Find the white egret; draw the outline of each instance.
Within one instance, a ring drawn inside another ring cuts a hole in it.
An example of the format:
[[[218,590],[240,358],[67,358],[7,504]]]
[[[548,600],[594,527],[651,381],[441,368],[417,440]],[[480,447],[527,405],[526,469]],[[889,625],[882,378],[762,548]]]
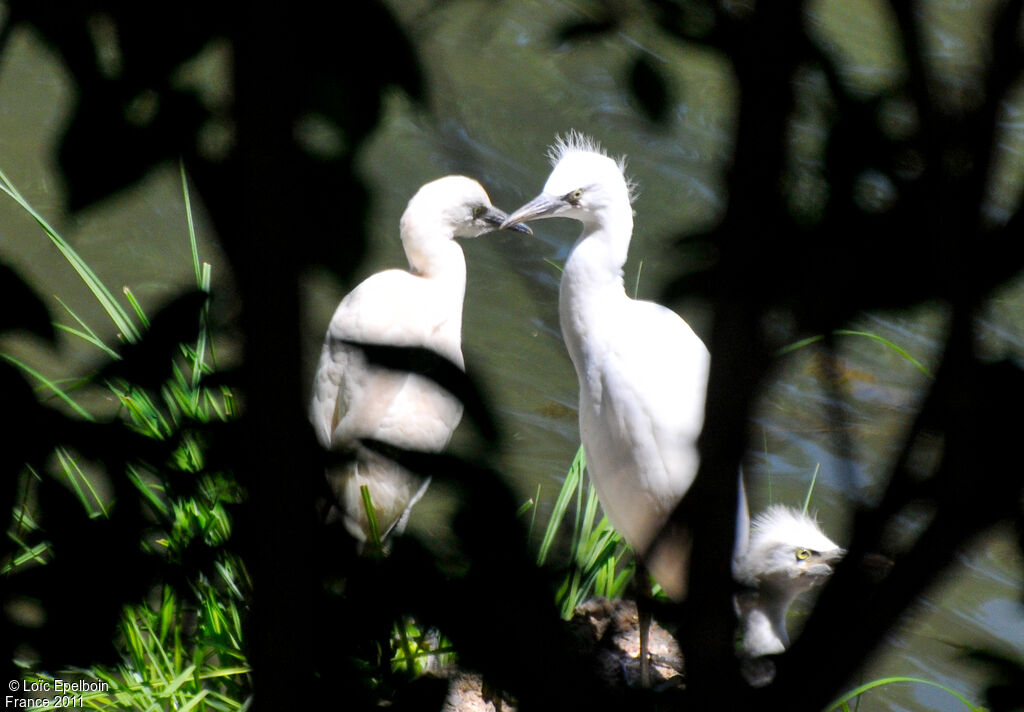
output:
[[[463,176],[447,176],[423,185],[409,202],[400,222],[400,235],[410,270],[390,269],[374,274],[358,285],[339,304],[328,327],[314,381],[310,418],[323,448],[354,450],[356,458],[346,466],[329,469],[327,475],[346,528],[363,545],[370,537],[370,524],[360,488],[368,487],[382,541],[404,529],[412,506],[422,497],[430,481],[359,445],[359,439],[374,439],[407,449],[434,452],[444,449],[461,418],[462,405],[436,383],[420,375],[387,370],[369,365],[360,349],[344,342],[355,342],[428,348],[464,368],[461,340],[462,311],[466,284],[466,266],[463,251],[453,238],[474,237],[498,229],[507,216],[493,205],[479,182]],[[528,227],[512,227],[528,233]]]
[[[754,518],[748,533],[740,530],[733,563],[733,577],[745,588],[736,595],[735,602],[742,635],[741,655],[744,673],[750,683],[759,686],[769,683],[774,675],[774,665],[768,661],[759,662],[756,658],[783,653],[790,643],[785,619],[790,606],[800,594],[822,583],[832,572],[846,552],[825,535],[815,519],[797,509],[781,505],[773,505]],[[745,499],[741,496],[741,515],[746,513]]]
[[[700,460],[696,442],[702,427],[710,356],[703,342],[676,313],[659,304],[630,298],[624,289],[623,270],[633,229],[632,187],[624,174],[624,162],[611,159],[594,140],[572,131],[548,150],[553,169],[540,195],[511,214],[503,227],[541,218],[564,217],[580,221],[584,226],[565,264],[560,284],[559,311],[562,335],[578,376],[580,433],[590,475],[605,513],[671,599],[681,600],[685,594],[688,542],[683,532],[663,531],[671,514],[692,483]]]
[[[558,139],[548,152],[553,168],[540,195],[511,214],[502,227],[540,218],[567,217],[584,225],[564,266],[559,293],[559,312],[562,335],[580,383],[579,424],[589,474],[608,519],[640,558],[639,577],[647,569],[669,597],[681,601],[685,596],[690,542],[686,532],[670,523],[670,516],[691,485],[700,461],[696,442],[702,428],[710,356],[703,342],[676,313],[659,304],[630,298],[624,289],[623,273],[633,229],[632,187],[624,174],[624,162],[611,159],[594,140],[573,131]],[[638,599],[641,683],[649,684],[647,642],[650,614]]]

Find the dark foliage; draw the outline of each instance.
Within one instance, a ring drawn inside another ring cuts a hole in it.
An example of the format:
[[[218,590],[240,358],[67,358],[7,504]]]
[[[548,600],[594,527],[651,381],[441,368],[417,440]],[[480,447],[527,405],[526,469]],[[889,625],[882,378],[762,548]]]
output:
[[[1024,266],[1021,207],[1004,223],[984,219],[1000,106],[1023,68],[1020,0],[998,3],[979,100],[962,103],[944,95],[923,57],[918,3],[893,0],[908,69],[904,84],[869,99],[851,94],[839,77],[836,60],[807,33],[804,3],[652,0],[643,4],[660,32],[722,53],[735,72],[739,108],[725,217],[715,229],[697,237],[715,257],[705,271],[678,281],[675,291],[702,293],[714,305],[713,362],[701,473],[678,515],[693,531],[695,545],[690,599],[676,614],[687,663],[689,709],[819,709],[850,679],[887,630],[973,536],[1007,519],[1024,529],[1013,423],[1003,418],[1024,400],[1024,378],[1017,363],[984,363],[973,349],[971,321],[983,298]],[[61,55],[80,96],[59,152],[74,209],[83,207],[133,183],[162,161],[183,158],[227,252],[241,292],[245,365],[233,378],[246,406],[240,424],[208,429],[217,466],[230,466],[249,493],[231,546],[243,556],[255,582],[248,638],[258,710],[292,709],[299,690],[307,707],[370,708],[378,699],[355,664],[402,613],[442,627],[457,645],[462,662],[531,709],[654,709],[658,695],[638,690],[622,701],[591,680],[556,617],[549,583],[532,562],[511,496],[482,454],[476,458],[401,452],[373,443],[410,467],[454,483],[461,497],[456,522],[460,557],[446,562],[411,537],[383,561],[354,557],[343,532],[315,517],[320,461],[305,423],[299,355],[299,274],[310,263],[332,265],[345,277],[362,256],[365,191],[353,166],[360,144],[377,123],[382,93],[393,84],[420,99],[423,87],[414,50],[381,2],[360,3],[360,42],[338,37],[351,9],[305,1],[240,9],[225,3],[14,0],[1,42],[13,26],[30,25]],[[749,409],[773,368],[768,314],[786,309],[807,333],[829,332],[863,309],[907,306],[927,300],[943,301],[951,316],[942,363],[878,507],[859,511],[849,556],[768,690],[753,691],[740,684],[733,654],[730,561],[736,469],[746,448]],[[9,412],[17,413],[0,456],[0,508],[10,512],[25,463],[40,470],[56,446],[70,447],[102,465],[119,503],[109,521],[89,520],[66,491],[44,477],[36,494],[54,560],[2,581],[4,601],[22,597],[42,602],[48,624],[28,631],[0,618],[5,664],[21,643],[30,643],[45,665],[87,664],[107,659],[119,605],[143,597],[151,581],[188,578],[210,563],[205,553],[186,556],[176,572],[137,546],[153,517],[122,477],[128,463],[141,461],[163,471],[169,445],[146,441],[117,423],[83,425],[40,402],[18,371],[0,361],[0,388]],[[804,70],[825,77],[828,139],[819,163],[830,190],[810,214],[794,209],[787,137],[795,105],[794,77]],[[100,374],[158,387],[167,354],[194,329],[199,299],[190,295],[162,315],[139,346]],[[463,399],[486,445],[495,428],[478,389],[448,363],[368,346],[372,359],[424,372]],[[174,79],[182,66],[216,41],[229,44],[233,68],[226,106],[211,107]],[[14,273],[4,268],[0,280],[8,309],[0,317],[0,330],[23,328],[52,339],[40,302]],[[665,121],[672,104],[666,67],[638,56],[626,78],[646,116]],[[936,513],[918,539],[899,551],[885,538],[886,524],[912,502],[930,502]],[[443,690],[429,682],[398,682],[390,690],[394,709],[437,709]],[[324,156],[297,141],[295,127],[314,116],[339,135],[338,151]],[[587,23],[562,29],[561,42],[613,32],[626,10],[611,2]],[[910,135],[889,136],[879,117],[888,98],[911,103],[919,121]],[[867,170],[880,172],[895,186],[895,198],[883,207],[857,201],[857,184]],[[907,466],[915,443],[927,435],[943,442],[942,459],[924,477]],[[115,66],[99,63],[91,29],[99,19],[113,28],[121,52]],[[992,692],[993,707],[1020,699],[1020,669],[1005,662]],[[228,128],[230,146],[222,153],[207,153],[198,137],[211,121]],[[880,550],[897,562],[882,581],[865,574],[859,561]],[[105,589],[61,584],[89,577],[89,565],[107,560]]]
[[[158,389],[168,378],[181,344],[195,342],[199,332],[202,311],[208,300],[208,294],[197,290],[178,297],[162,309],[151,322],[146,332],[145,340],[125,345],[120,350],[120,359],[101,369],[96,377],[99,381],[121,379],[143,388]]]

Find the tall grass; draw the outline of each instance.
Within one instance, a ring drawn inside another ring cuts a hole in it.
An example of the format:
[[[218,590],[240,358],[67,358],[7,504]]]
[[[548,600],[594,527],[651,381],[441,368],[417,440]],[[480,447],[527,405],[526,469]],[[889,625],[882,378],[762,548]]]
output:
[[[215,575],[200,575],[191,582],[187,600],[166,584],[151,593],[150,599],[126,605],[117,636],[122,661],[114,667],[96,666],[61,672],[63,679],[71,677],[106,683],[107,690],[83,693],[81,701],[88,710],[188,710],[218,712],[245,710],[251,705],[249,668],[242,652],[243,620],[249,582],[243,564],[233,556],[218,548],[214,563]],[[178,357],[171,365],[171,376],[155,393],[120,378],[105,379],[102,384],[119,403],[120,416],[137,433],[157,440],[180,443],[174,451],[171,466],[177,472],[194,477],[196,486],[188,496],[171,496],[162,474],[134,464],[124,474],[163,525],[163,536],[141,540],[143,548],[172,562],[183,560],[187,549],[196,545],[219,547],[229,539],[232,527],[228,507],[240,501],[243,494],[229,474],[209,470],[203,443],[190,426],[234,419],[237,409],[230,389],[204,387],[202,379],[213,372],[216,364],[205,305],[196,342],[180,345]],[[22,196],[1,170],[0,191],[20,205],[36,222],[90,290],[125,344],[139,343],[150,323],[144,307],[128,287],[123,290],[126,308],[66,240]],[[57,450],[58,469],[91,517],[107,517],[110,504],[95,490],[72,451]],[[24,543],[38,527],[31,507],[24,503],[16,509],[10,536],[23,550],[8,566],[5,574],[30,561],[46,564],[47,544],[30,547]],[[96,419],[74,399],[78,381],[68,388],[9,355],[3,355],[85,421]],[[196,287],[210,293],[212,268],[200,259],[187,181],[182,168],[181,183]],[[74,311],[61,301],[73,324],[56,324],[58,329],[92,346],[112,361],[120,358],[117,349],[107,343]],[[52,674],[26,670],[26,680],[53,681]]]
[[[562,562],[553,564],[565,570],[563,581],[556,592],[556,600],[563,618],[569,620],[577,606],[592,596],[621,597],[635,573],[634,559],[627,555],[628,547],[621,535],[613,528],[605,515],[598,517],[599,503],[596,491],[585,473],[586,464],[584,450],[580,445],[562,484],[538,550],[537,563],[543,566],[555,559],[557,550]],[[564,527],[568,528],[569,542],[567,548],[559,551],[556,546]],[[573,502],[573,516],[571,521],[565,520]]]

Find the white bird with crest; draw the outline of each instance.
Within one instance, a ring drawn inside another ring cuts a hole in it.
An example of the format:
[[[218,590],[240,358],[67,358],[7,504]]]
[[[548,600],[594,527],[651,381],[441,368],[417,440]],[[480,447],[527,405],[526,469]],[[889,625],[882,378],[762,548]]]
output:
[[[668,520],[694,481],[699,463],[697,443],[703,424],[710,355],[703,342],[682,318],[661,304],[629,298],[624,289],[623,270],[633,230],[633,188],[624,173],[624,162],[611,159],[594,140],[573,131],[557,140],[548,153],[554,167],[540,195],[511,214],[502,227],[542,218],[563,217],[577,220],[584,226],[565,264],[558,295],[561,331],[580,384],[579,424],[588,470],[606,515],[671,599],[685,598],[690,541],[685,533]],[[771,507],[751,524],[741,484],[733,573],[737,581],[750,588],[735,599],[743,633],[743,657],[748,661],[785,650],[789,642],[784,617],[796,596],[827,578],[843,553],[808,516],[784,507]],[[641,676],[645,676],[645,622],[641,613]]]
[[[624,175],[624,162],[611,159],[596,141],[572,131],[557,140],[548,153],[554,167],[540,195],[511,214],[504,227],[539,218],[564,217],[581,221],[583,228],[565,264],[560,284],[559,311],[562,334],[579,381],[579,425],[589,473],[606,515],[669,596],[680,601],[685,595],[689,543],[684,533],[667,526],[671,514],[689,488],[700,464],[696,441],[702,429],[710,357],[706,346],[683,319],[663,305],[630,298],[624,289],[623,270],[633,230],[633,187]]]
[[[846,553],[825,534],[815,519],[803,511],[783,505],[772,505],[755,517],[749,528],[745,494],[741,484],[740,513],[733,566],[733,577],[743,588],[734,598],[742,636],[740,651],[744,673],[750,683],[756,686],[768,684],[774,678],[774,665],[770,661],[758,662],[760,657],[783,653],[791,644],[786,621],[789,608],[799,595],[823,583],[834,571],[835,567]]]

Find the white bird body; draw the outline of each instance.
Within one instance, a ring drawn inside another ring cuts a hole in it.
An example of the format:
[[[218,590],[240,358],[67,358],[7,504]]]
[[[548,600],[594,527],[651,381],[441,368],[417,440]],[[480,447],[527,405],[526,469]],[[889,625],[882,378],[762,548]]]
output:
[[[667,595],[678,600],[685,596],[689,543],[685,533],[665,524],[693,482],[700,461],[697,443],[703,424],[710,356],[703,342],[677,314],[659,304],[631,299],[625,292],[622,273],[633,228],[630,189],[621,165],[607,157],[594,142],[573,132],[558,141],[549,154],[554,167],[540,195],[511,214],[504,226],[528,220],[559,216],[580,220],[584,227],[566,262],[560,285],[559,308],[561,330],[580,383],[580,431],[590,476],[608,519],[638,554]],[[797,595],[826,579],[843,553],[809,517],[785,507],[773,507],[750,522],[741,480],[733,570],[735,579],[749,588],[735,597],[744,632],[743,653],[746,661],[784,651],[789,642],[784,618]],[[770,680],[771,661],[747,667],[756,685]],[[643,678],[645,629],[640,621],[641,674]]]
[[[310,414],[320,445],[328,449],[352,449],[357,453],[353,463],[329,470],[327,476],[341,508],[345,526],[356,539],[364,543],[369,537],[369,523],[360,488],[367,485],[382,537],[402,531],[410,509],[425,491],[429,481],[358,445],[360,439],[374,439],[407,449],[437,453],[447,445],[462,416],[462,404],[434,382],[420,375],[379,368],[368,364],[362,350],[345,342],[428,348],[464,368],[461,340],[462,313],[466,281],[465,258],[454,237],[472,237],[497,228],[506,215],[492,206],[483,188],[476,181],[460,176],[448,176],[424,185],[410,201],[401,221],[400,232],[411,271],[389,269],[370,276],[349,293],[338,306],[328,327],[315,377]]]
[[[675,313],[653,302],[631,300],[621,285],[596,289],[577,280],[570,257],[560,292],[560,309],[563,334],[580,383],[580,430],[590,475],[609,520],[642,557],[653,576],[672,597],[681,599],[685,561],[682,540],[648,553],[650,545],[692,483],[699,461],[696,443],[702,424],[708,357],[704,344]],[[597,321],[601,330],[592,329],[582,333]]]
[[[322,446],[329,447],[336,443],[371,437],[424,449],[443,449],[461,416],[461,405],[430,380],[418,375],[368,367],[361,350],[341,342],[353,341],[400,346],[417,346],[429,348],[464,368],[461,346],[462,295],[439,289],[435,279],[422,277],[400,270],[388,270],[371,276],[342,300],[331,319],[317,372],[314,401],[314,420]],[[397,435],[397,441],[385,436],[391,434]]]
[[[679,531],[667,531],[655,541],[694,479],[699,462],[696,440],[701,432],[710,356],[702,341],[678,315],[659,304],[631,299],[625,292],[622,273],[633,228],[629,186],[620,165],[605,155],[596,144],[574,133],[554,146],[551,157],[555,166],[540,196],[513,213],[506,223],[561,215],[582,221],[584,227],[566,263],[560,284],[559,307],[561,331],[580,383],[580,432],[590,476],[608,519],[644,561],[653,576],[671,598],[684,598],[688,543]]]

